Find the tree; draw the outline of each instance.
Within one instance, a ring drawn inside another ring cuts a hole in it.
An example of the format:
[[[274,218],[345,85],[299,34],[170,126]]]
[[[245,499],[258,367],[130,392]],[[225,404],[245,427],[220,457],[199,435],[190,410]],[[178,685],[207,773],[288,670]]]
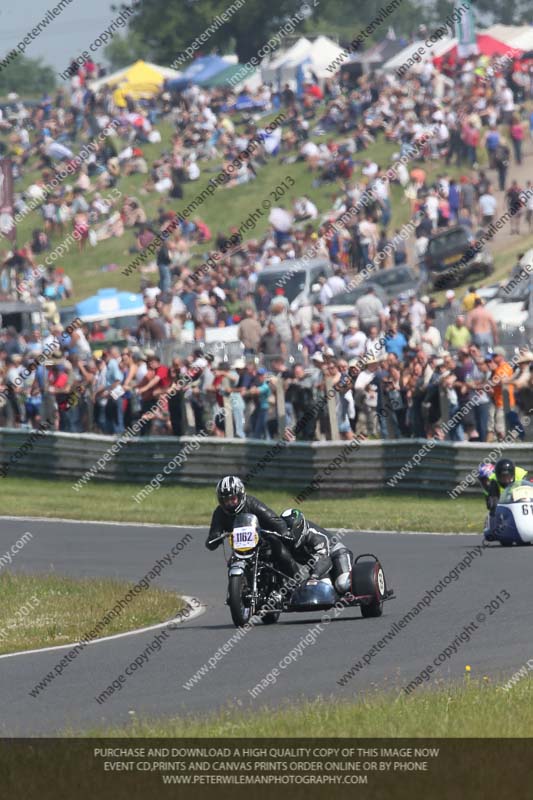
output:
[[[531,0],[513,0],[513,3],[508,0],[475,0],[472,6],[482,12],[487,12],[493,16],[492,22],[496,22],[505,25],[530,24],[531,20]]]
[[[42,59],[31,59],[20,54],[0,71],[0,95],[6,95],[11,92],[16,92],[20,95],[33,95],[53,90],[56,85],[56,76],[52,67],[43,65]]]
[[[132,32],[125,37],[118,36],[114,37],[112,41],[104,50],[105,56],[110,63],[111,72],[130,65],[132,62],[146,58],[146,44],[136,32]]]
[[[271,35],[278,32],[281,27],[297,14],[301,16],[301,22],[296,19],[294,29],[296,33],[301,33],[305,27],[305,19],[311,14],[315,17],[321,13],[324,1],[314,6],[315,0],[271,0],[267,3],[256,0],[232,0],[230,5],[227,0],[152,0],[137,7],[136,16],[131,18],[129,35],[137,34],[145,46],[145,58],[159,63],[172,64],[201,35],[206,33],[206,39],[192,55],[206,54],[217,48],[224,49],[232,46],[241,62],[248,62],[267,41]],[[191,59],[186,56],[181,66],[185,67]],[[221,16],[225,11],[227,22]]]

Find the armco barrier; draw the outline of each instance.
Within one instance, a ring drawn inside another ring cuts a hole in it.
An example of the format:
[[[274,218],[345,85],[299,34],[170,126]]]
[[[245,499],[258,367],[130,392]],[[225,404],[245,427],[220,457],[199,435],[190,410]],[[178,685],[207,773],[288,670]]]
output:
[[[234,473],[248,479],[247,484],[289,489],[297,495],[315,480],[314,495],[377,489],[395,489],[400,491],[444,493],[451,490],[486,457],[498,458],[497,444],[467,444],[444,442],[431,443],[423,439],[412,439],[362,442],[358,448],[346,442],[293,442],[278,449],[275,442],[233,439],[205,438],[198,449],[191,451],[184,462],[165,478],[164,484],[213,484],[223,474]],[[114,443],[114,438],[92,434],[53,433],[46,433],[34,441],[31,451],[9,466],[9,475],[78,480],[95,464]],[[130,439],[109,462],[90,479],[146,484],[190,442],[199,441],[193,437],[146,437]],[[0,465],[7,466],[10,458],[27,439],[29,432],[18,429],[0,429]],[[520,466],[533,469],[533,452],[531,444],[504,446],[501,452],[512,456]],[[475,485],[466,492],[479,491]]]

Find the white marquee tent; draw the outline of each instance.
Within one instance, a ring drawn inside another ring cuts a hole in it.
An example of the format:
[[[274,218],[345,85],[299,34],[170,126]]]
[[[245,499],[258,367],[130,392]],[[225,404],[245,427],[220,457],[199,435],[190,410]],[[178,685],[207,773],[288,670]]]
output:
[[[383,70],[389,72],[393,72],[400,68],[405,62],[409,61],[419,48],[422,48],[427,53],[427,49],[423,40],[417,40],[407,46],[386,62],[383,66]],[[428,56],[424,55],[422,59]]]
[[[310,49],[304,58],[303,63],[304,68],[307,66],[316,74],[319,79],[331,78],[334,73],[329,71],[327,67],[334,63],[339,56],[346,51],[337,45],[334,41],[325,36],[319,36],[312,44]]]
[[[282,84],[295,81],[298,68],[312,49],[312,44],[306,37],[301,37],[292,47],[276,56],[270,61],[263,61],[261,68],[261,73],[263,82],[281,83]]]

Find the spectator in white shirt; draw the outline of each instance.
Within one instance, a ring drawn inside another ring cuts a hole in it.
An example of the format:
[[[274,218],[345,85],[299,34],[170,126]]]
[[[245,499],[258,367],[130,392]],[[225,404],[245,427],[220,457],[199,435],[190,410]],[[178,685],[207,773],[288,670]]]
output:
[[[359,325],[357,319],[351,319],[348,325],[348,330],[342,335],[342,349],[347,359],[360,358],[365,352],[367,340],[367,336],[359,329]]]
[[[497,207],[497,201],[493,194],[490,185],[484,194],[479,197],[479,208],[482,219],[482,226],[488,226],[493,222]]]
[[[427,355],[436,355],[442,345],[442,340],[440,332],[434,325],[434,315],[428,313],[423,322],[422,327],[414,331],[409,343],[410,347],[415,348],[421,346],[424,351]]]
[[[425,304],[414,295],[411,298],[409,308],[409,317],[411,324],[414,329],[420,328],[427,314]]]

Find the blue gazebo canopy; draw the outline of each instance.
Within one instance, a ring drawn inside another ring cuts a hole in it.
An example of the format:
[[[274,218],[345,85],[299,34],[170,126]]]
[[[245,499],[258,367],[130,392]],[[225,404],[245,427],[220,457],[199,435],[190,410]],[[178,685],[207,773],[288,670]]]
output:
[[[230,62],[216,55],[208,55],[210,56],[199,57],[184,71],[180,77],[169,81],[166,87],[170,90],[178,90],[191,83],[202,85],[204,82],[208,81],[220,72],[226,69],[230,66]]]
[[[76,306],[76,314],[85,322],[99,321],[103,319],[138,315],[143,313],[145,306],[142,294],[132,293],[111,288],[99,289],[97,294],[79,302]]]

